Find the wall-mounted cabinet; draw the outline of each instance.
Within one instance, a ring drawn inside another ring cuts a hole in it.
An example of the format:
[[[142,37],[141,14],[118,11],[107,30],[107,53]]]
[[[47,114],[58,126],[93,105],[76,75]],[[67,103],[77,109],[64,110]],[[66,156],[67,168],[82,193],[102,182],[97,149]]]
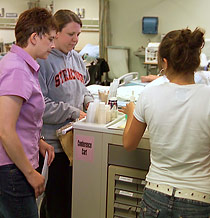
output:
[[[82,19],[82,31],[91,32],[98,32],[99,30],[99,20],[97,19],[91,18],[93,19],[89,18],[91,19]]]
[[[82,19],[83,26],[82,27],[82,31],[98,32],[99,30],[99,20],[97,19]],[[15,18],[0,18],[0,29],[14,29],[16,24],[17,19]]]
[[[16,24],[17,19],[15,18],[0,18],[0,29],[14,29]]]

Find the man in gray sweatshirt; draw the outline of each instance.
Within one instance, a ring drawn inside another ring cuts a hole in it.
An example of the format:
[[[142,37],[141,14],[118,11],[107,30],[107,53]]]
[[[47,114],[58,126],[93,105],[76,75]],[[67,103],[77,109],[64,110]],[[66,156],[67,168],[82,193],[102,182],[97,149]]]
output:
[[[55,47],[49,55],[47,61],[39,60],[40,68],[39,80],[44,97],[46,106],[43,121],[42,135],[44,135],[46,141],[50,144],[54,146],[55,152],[55,159],[49,169],[48,181],[46,188],[46,210],[47,217],[52,218],[52,217],[61,218],[71,217],[71,189],[72,167],[69,166],[69,161],[61,146],[60,142],[56,135],[56,130],[70,122],[78,118],[81,119],[86,115],[83,111],[84,107],[86,110],[89,102],[93,101],[93,97],[87,89],[84,84],[87,77],[85,66],[82,59],[77,52],[73,50],[78,41],[78,37],[81,31],[80,29],[82,25],[81,21],[76,14],[69,10],[58,10],[54,16],[58,25],[58,31],[55,40]]]

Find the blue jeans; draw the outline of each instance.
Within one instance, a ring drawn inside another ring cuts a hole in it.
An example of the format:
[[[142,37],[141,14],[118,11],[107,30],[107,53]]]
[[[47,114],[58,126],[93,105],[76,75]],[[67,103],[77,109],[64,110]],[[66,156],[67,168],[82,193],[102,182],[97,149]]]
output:
[[[209,218],[210,216],[210,204],[204,203],[203,202],[186,199],[174,197],[175,196],[169,196],[163,193],[159,192],[149,189],[145,188],[141,203],[140,204],[140,218],[194,218]]]
[[[14,164],[12,164],[8,165],[0,166],[0,218],[38,218],[38,211],[35,197],[34,190],[31,186],[27,181],[25,177],[22,173]]]

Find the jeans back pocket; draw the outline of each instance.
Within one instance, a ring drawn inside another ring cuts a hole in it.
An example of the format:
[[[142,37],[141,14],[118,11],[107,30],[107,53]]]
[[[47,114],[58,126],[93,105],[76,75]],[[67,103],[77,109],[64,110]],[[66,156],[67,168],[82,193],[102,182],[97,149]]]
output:
[[[140,218],[157,218],[160,212],[158,209],[153,208],[148,205],[142,200],[140,204]]]

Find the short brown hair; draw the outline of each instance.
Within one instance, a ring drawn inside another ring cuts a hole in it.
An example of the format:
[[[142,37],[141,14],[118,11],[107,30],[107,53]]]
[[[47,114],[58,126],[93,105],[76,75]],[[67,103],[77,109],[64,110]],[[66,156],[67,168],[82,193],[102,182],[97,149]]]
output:
[[[54,17],[56,21],[58,27],[58,31],[61,32],[64,27],[69,23],[73,22],[78,23],[82,28],[82,22],[80,18],[75,13],[70,10],[66,10],[63,9],[59,10],[54,14]]]
[[[17,23],[15,27],[15,31],[16,43],[21,47],[25,47],[27,46],[27,42],[31,34],[35,32],[36,33],[40,35],[42,35],[48,33],[52,30],[57,30],[57,26],[55,20],[53,16],[50,12],[43,8],[40,8],[36,7],[31,9],[27,10],[20,14]]]
[[[167,34],[166,35],[161,42],[159,47],[158,56],[159,68],[164,57],[167,60],[168,64],[168,69],[172,68],[174,71],[182,73],[193,72],[199,67],[200,63],[200,57],[201,49],[204,45],[204,30],[197,28],[192,32],[190,29],[186,28],[186,29],[172,31]]]

